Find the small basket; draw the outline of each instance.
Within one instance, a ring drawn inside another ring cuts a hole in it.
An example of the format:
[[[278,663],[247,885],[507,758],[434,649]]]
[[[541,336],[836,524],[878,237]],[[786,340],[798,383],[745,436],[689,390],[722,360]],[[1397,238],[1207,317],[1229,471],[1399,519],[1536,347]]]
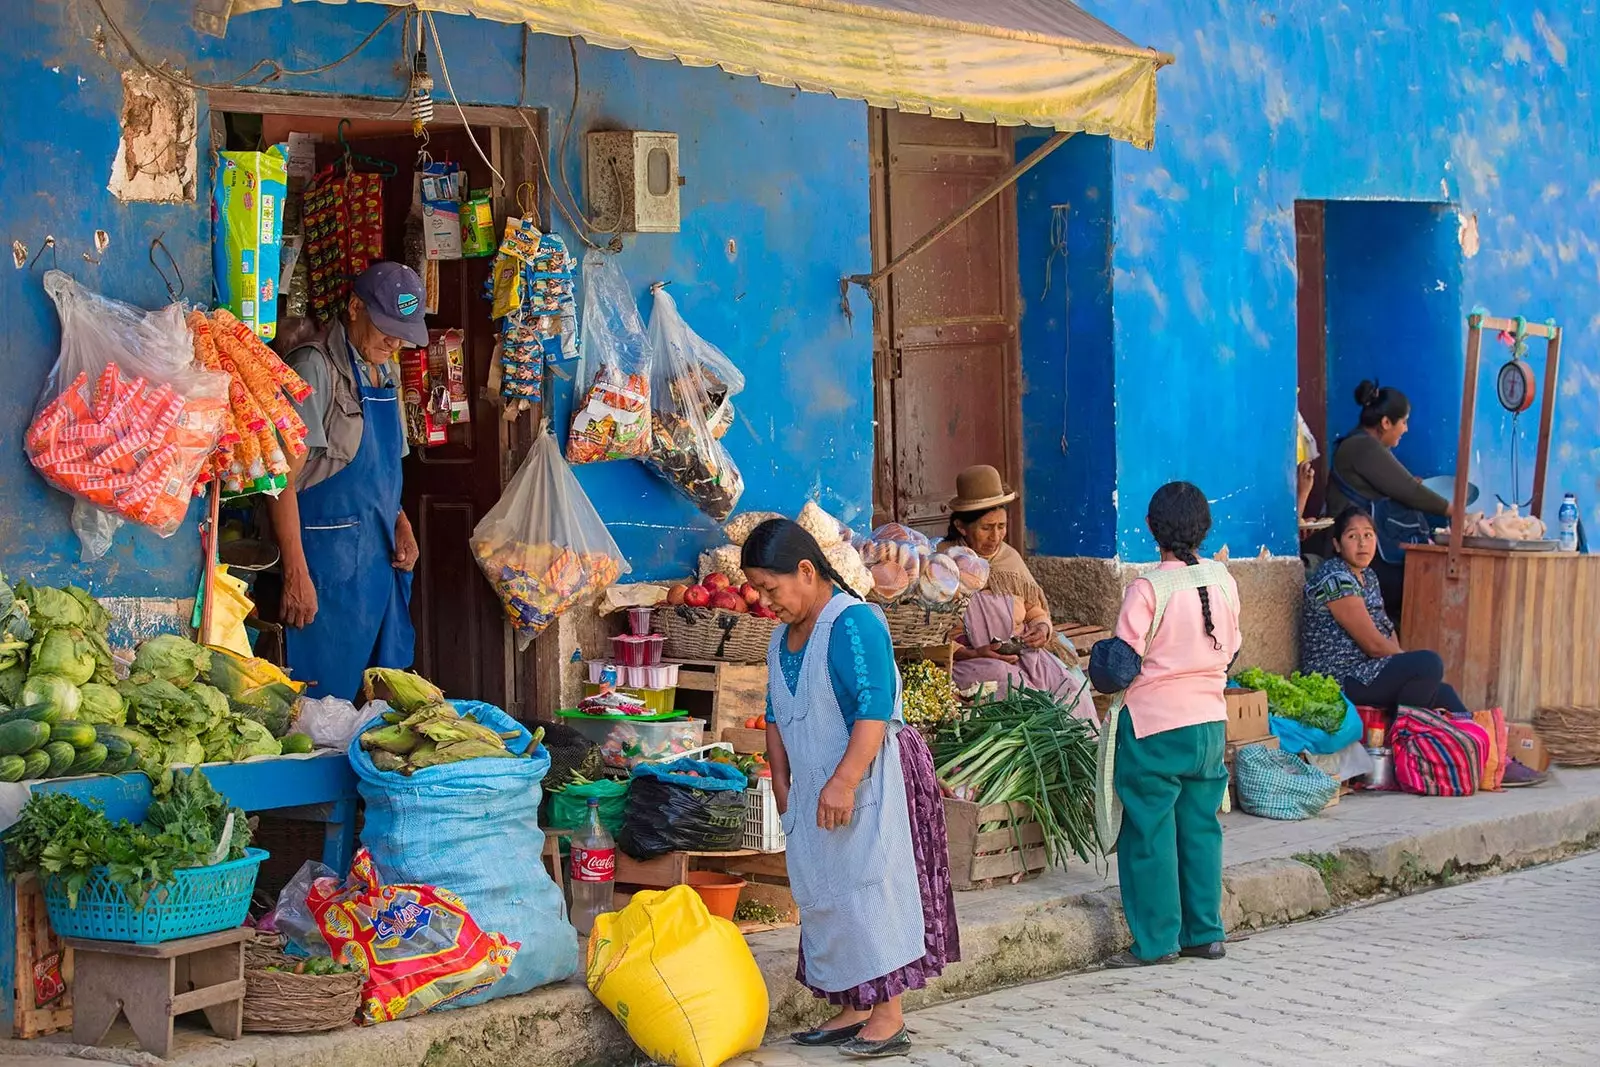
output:
[[[952,633],[961,625],[968,598],[962,598],[945,605],[929,606],[914,598],[890,604],[874,600],[883,609],[892,641],[896,647],[941,645],[949,642]]]
[[[153,889],[142,908],[135,909],[120,887],[112,882],[105,867],[96,868],[78,893],[77,907],[70,906],[64,877],[50,876],[43,879],[43,891],[52,929],[61,937],[150,944],[235,928],[246,920],[260,865],[270,855],[262,849],[249,848],[243,858],[210,866],[176,870],[168,881]]]
[[[767,853],[783,852],[786,847],[786,838],[781,826],[781,818],[778,812],[770,778],[758,778],[756,784],[745,792],[745,824],[743,842],[743,849]]]
[[[778,625],[776,621],[722,609],[700,608],[681,605],[655,611],[652,622],[654,630],[666,637],[666,654],[672,659],[696,661],[718,661],[743,664],[761,663],[765,661],[773,633]]]
[[[245,992],[243,1004],[243,1029],[248,1032],[267,1033],[306,1033],[332,1030],[352,1023],[360,1006],[364,975],[355,972],[318,976],[266,970],[268,966],[291,967],[298,961],[281,952],[282,939],[279,935],[259,935],[245,946]]]

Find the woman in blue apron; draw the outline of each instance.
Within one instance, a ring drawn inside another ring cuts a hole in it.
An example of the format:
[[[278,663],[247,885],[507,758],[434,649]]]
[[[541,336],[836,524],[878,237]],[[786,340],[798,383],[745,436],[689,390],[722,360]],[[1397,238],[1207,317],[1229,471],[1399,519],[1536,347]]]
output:
[[[781,620],[768,653],[769,684],[766,734],[774,788],[785,831],[791,888],[802,917],[798,981],[841,1010],[821,1027],[792,1035],[803,1046],[837,1046],[846,1057],[865,1059],[903,1055],[911,1048],[900,1004],[905,991],[922,988],[960,955],[941,796],[929,751],[917,731],[904,729],[900,685],[887,626],[880,611],[851,597],[812,536],[794,522],[778,519],[758,525],[743,546],[741,567]]]

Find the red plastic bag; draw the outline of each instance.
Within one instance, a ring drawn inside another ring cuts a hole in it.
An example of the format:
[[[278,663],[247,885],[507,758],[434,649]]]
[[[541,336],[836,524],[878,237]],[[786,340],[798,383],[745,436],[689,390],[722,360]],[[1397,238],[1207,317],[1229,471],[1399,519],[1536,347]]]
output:
[[[318,879],[307,894],[307,904],[335,959],[366,971],[359,1022],[371,1024],[420,1015],[485,988],[504,977],[521,945],[499,934],[482,932],[460,899],[447,889],[423,885],[383,885],[367,848],[356,853],[348,878],[342,888],[331,879]]]

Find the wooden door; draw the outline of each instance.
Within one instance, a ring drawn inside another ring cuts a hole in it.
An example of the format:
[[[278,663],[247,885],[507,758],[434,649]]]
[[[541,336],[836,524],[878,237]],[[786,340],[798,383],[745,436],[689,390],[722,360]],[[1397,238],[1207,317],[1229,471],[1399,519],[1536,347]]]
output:
[[[972,463],[995,465],[1009,485],[1021,492],[1020,367],[1016,320],[1018,302],[1014,192],[1009,188],[890,276],[882,285],[875,319],[876,447],[874,523],[895,520],[942,536],[957,473]],[[962,207],[1015,163],[1012,135],[1006,128],[873,109],[870,119],[874,161],[873,236],[875,267],[883,265]],[[1012,509],[1012,541],[1022,544],[1021,498]]]
[[[1323,454],[1315,464],[1316,479],[1308,504],[1308,515],[1321,515],[1324,509],[1330,457],[1326,454],[1332,443],[1328,430],[1327,384],[1328,380],[1326,274],[1324,203],[1320,201],[1297,201],[1295,205],[1296,262],[1298,275],[1297,296],[1297,332],[1298,408]]]

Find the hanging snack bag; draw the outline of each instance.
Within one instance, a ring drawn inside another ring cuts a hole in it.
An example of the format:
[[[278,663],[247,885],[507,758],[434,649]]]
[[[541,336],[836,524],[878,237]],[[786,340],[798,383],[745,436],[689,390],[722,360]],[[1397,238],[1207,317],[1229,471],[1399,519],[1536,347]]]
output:
[[[566,458],[574,464],[645,457],[651,446],[650,387],[653,352],[630,287],[613,258],[594,250],[583,259],[582,347],[576,374],[578,384]]]
[[[932,555],[932,544],[926,536],[899,523],[890,523],[878,528],[860,549],[863,561],[871,571],[875,595],[884,602],[896,602],[917,587],[922,575],[925,561]]]
[[[709,516],[720,523],[731,515],[744,488],[740,471],[707,422],[707,414],[715,409],[706,391],[707,381],[717,377],[705,368],[709,365],[732,367],[725,355],[696,334],[683,320],[665,287],[656,286],[649,334],[655,357],[651,386],[653,434],[647,462]]]
[[[50,484],[76,498],[72,522],[86,561],[103,555],[124,519],[148,526],[164,538],[176,532],[186,516],[198,478],[222,435],[228,415],[229,376],[195,367],[193,340],[181,306],[173,304],[151,313],[91,292],[60,270],[46,272],[44,288],[55,303],[62,323],[61,347],[24,438],[29,461]]]
[[[564,611],[617,581],[630,567],[561,454],[553,435],[542,433],[498,502],[475,527],[470,545],[481,568],[497,592],[516,633],[520,651]]]
[[[287,192],[286,145],[276,145],[264,152],[225,151],[217,153],[212,208],[216,229],[213,247],[214,276],[220,305],[225,306],[259,336],[270,341],[276,334],[282,242],[283,204]]]

